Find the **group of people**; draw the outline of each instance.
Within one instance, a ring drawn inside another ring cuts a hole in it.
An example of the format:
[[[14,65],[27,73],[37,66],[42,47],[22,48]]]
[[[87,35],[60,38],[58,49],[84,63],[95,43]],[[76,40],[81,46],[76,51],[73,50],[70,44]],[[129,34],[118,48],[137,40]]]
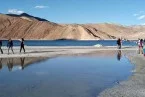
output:
[[[13,47],[13,43],[12,39],[9,39],[7,44],[8,50],[8,55],[9,53],[10,48],[11,50],[14,55]],[[24,40],[24,38],[21,39],[20,48],[20,54],[22,50],[22,48],[25,54]],[[2,40],[0,40],[0,48],[1,54],[3,54],[2,45]]]
[[[144,40],[142,39],[138,39],[137,43],[138,47],[138,53],[140,54],[144,54],[143,45],[144,47]],[[120,38],[119,37],[117,41],[118,49],[121,49],[122,45],[122,39]]]

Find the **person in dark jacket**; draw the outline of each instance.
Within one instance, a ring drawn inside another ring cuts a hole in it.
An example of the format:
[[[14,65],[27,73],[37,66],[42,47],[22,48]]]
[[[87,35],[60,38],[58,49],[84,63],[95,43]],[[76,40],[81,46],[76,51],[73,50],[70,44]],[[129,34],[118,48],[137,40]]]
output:
[[[1,47],[2,47],[2,40],[0,40],[0,46],[1,54],[3,54],[3,51]]]
[[[121,49],[122,43],[122,41],[119,37],[117,41],[118,49]]]
[[[22,48],[24,52],[25,53],[24,40],[24,38],[21,39],[20,50],[20,54],[21,52]]]
[[[13,54],[14,54],[13,47],[13,42],[10,38],[8,41],[7,48],[8,46],[8,55],[9,53],[10,48],[11,49]]]

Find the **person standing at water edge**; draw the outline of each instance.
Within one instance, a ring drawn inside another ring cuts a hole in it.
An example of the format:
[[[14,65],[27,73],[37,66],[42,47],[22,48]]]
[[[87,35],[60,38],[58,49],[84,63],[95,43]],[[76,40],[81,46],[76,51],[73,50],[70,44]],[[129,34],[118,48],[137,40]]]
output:
[[[120,37],[117,41],[118,48],[121,49],[121,45],[122,45]]]
[[[0,46],[1,54],[3,54],[3,51],[1,47],[2,47],[2,40],[0,40]]]
[[[140,40],[139,49],[139,54],[143,54],[143,48],[144,42],[143,44],[143,39]]]
[[[137,44],[139,48],[140,45],[140,39],[138,39]]]
[[[24,38],[21,39],[20,50],[20,54],[21,52],[22,48],[25,54],[24,42]]]
[[[13,47],[13,42],[10,38],[8,41],[7,48],[8,46],[8,55],[9,53],[10,48],[11,49],[13,54],[14,54]]]
[[[138,52],[140,55],[140,39],[139,37],[137,42],[138,48]]]

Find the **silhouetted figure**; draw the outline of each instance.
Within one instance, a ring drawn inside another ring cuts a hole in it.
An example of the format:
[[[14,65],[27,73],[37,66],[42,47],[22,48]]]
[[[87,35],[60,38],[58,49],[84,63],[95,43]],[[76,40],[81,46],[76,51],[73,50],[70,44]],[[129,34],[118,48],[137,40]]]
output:
[[[7,48],[8,46],[8,55],[9,53],[10,48],[11,49],[13,54],[14,54],[13,47],[13,42],[10,38],[8,41]]]
[[[118,49],[117,58],[120,62],[121,56],[122,58],[122,53],[120,49],[119,51]]]
[[[20,54],[21,52],[22,48],[25,54],[24,42],[24,38],[21,39],[20,50]]]
[[[25,57],[21,58],[20,57],[21,63],[22,71],[24,68]]]
[[[0,46],[1,54],[3,54],[3,51],[1,47],[2,47],[2,40],[0,40]]]
[[[12,58],[8,58],[7,64],[9,71],[12,71],[13,65],[13,59]]]
[[[0,69],[2,69],[2,58],[0,58]]]
[[[143,53],[143,48],[144,44],[143,39],[141,39],[138,45],[139,45],[139,54],[143,54],[144,52]]]
[[[121,49],[122,43],[122,41],[119,37],[117,41],[118,49]]]

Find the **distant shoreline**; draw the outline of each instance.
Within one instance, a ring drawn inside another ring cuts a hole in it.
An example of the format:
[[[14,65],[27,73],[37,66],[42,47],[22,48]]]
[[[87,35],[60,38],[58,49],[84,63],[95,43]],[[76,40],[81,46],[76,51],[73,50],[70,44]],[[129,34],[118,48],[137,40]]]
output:
[[[33,41],[34,40],[34,41],[38,40],[39,41],[44,41],[42,40],[47,41],[58,41],[56,40],[60,41],[58,40],[62,41],[60,40],[64,41],[62,40],[66,41],[65,40],[78,41],[101,41],[105,40],[105,41],[118,40],[116,39],[104,39],[100,40],[102,39],[98,40],[82,40],[68,39],[58,39],[52,40],[46,39],[24,39],[26,40],[30,41],[28,40]],[[125,41],[137,41],[137,39],[130,39],[128,40],[122,40]],[[9,39],[0,39],[3,41],[7,41]],[[11,39],[14,40],[18,40],[18,41],[22,39]]]

